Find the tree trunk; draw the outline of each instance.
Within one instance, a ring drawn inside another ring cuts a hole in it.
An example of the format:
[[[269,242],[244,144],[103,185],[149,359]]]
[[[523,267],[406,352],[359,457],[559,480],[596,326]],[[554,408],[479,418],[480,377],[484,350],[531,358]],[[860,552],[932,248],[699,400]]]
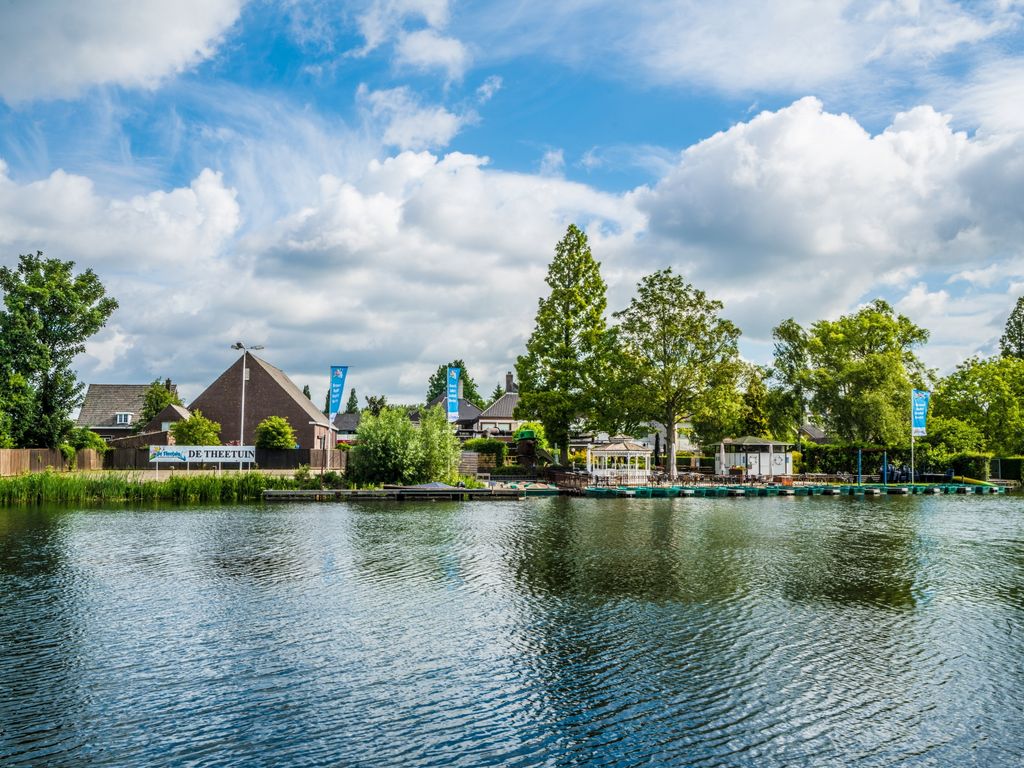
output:
[[[569,461],[569,454],[568,441],[559,446],[559,451],[560,463],[564,469],[564,467],[568,467]]]
[[[678,478],[676,456],[676,415],[673,411],[667,414],[667,419],[665,424],[666,436],[666,467],[669,479],[673,481]]]

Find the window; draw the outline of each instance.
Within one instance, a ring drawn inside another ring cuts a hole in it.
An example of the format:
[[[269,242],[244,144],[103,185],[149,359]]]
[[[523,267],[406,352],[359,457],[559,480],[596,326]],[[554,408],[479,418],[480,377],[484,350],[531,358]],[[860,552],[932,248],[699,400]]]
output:
[[[128,412],[117,412],[115,422],[118,425],[126,425],[131,423],[132,417],[132,413]]]

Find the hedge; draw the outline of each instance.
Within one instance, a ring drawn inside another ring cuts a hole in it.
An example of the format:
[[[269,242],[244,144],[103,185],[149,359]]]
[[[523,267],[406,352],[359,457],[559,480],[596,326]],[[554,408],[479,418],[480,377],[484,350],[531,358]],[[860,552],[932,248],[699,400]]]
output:
[[[500,468],[504,466],[508,451],[508,444],[499,440],[492,438],[473,438],[463,443],[462,450],[485,454],[494,455],[496,468]]]

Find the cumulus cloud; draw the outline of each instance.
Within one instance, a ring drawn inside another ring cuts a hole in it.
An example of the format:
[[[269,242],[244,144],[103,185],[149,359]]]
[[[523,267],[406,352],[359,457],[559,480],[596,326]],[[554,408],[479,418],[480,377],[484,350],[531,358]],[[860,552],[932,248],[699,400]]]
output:
[[[183,71],[212,55],[222,35],[237,20],[243,0],[180,0],[172,4],[158,0],[38,0],[26,3],[5,3],[0,13],[0,47],[4,52],[4,64],[0,71],[0,97],[11,103],[40,98],[69,97],[94,84],[112,83],[132,87],[152,88],[163,78]]]
[[[446,146],[465,124],[475,119],[473,114],[457,115],[440,106],[424,106],[408,87],[372,91],[362,84],[357,91],[357,100],[362,104],[367,115],[378,127],[383,145],[411,150],[438,148]]]
[[[170,374],[193,396],[232,360],[228,345],[237,338],[267,345],[266,356],[321,395],[328,363],[347,363],[359,393],[385,393],[398,400],[419,401],[427,377],[441,362],[462,356],[485,387],[498,382],[524,347],[552,251],[570,221],[585,227],[609,287],[609,308],[624,307],[640,275],[670,265],[726,304],[726,314],[740,323],[747,343],[762,351],[772,326],[791,315],[805,322],[848,311],[861,302],[883,294],[934,334],[924,358],[944,368],[992,342],[1024,278],[1024,138],[1014,134],[973,136],[952,129],[949,118],[926,106],[898,115],[884,131],[871,134],[848,115],[829,113],[813,98],[765,113],[685,149],[656,183],[619,195],[554,176],[493,170],[484,156],[407,150],[349,172],[324,173],[304,200],[284,214],[240,228],[244,210],[220,174],[204,170],[187,186],[124,198],[102,197],[88,178],[58,171],[37,181],[17,182],[0,171],[0,254],[42,250],[96,268],[122,306],[105,335],[97,336],[81,366],[84,377],[143,381]]]
[[[632,196],[639,209],[648,215],[652,259],[664,259],[667,252],[690,273],[717,284],[747,327],[767,330],[760,318],[777,318],[792,314],[813,320],[813,313],[840,312],[878,285],[897,284],[932,270],[949,271],[1019,252],[1024,225],[1020,200],[1024,198],[1024,137],[969,137],[950,128],[949,118],[923,106],[897,116],[887,129],[873,137],[849,116],[826,113],[818,101],[809,97],[777,112],[768,112],[684,150],[677,166],[652,188],[639,190]]]

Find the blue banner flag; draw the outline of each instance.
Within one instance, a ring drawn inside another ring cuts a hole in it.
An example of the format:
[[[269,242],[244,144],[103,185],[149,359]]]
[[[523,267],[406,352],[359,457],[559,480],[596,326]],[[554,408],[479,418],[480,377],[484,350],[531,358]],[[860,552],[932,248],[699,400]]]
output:
[[[457,421],[459,416],[459,378],[461,369],[457,367],[449,367],[447,377],[447,421],[452,422]]]
[[[913,437],[921,437],[927,435],[926,428],[926,422],[930,396],[930,392],[921,390],[913,389],[912,394],[912,428],[911,432]]]
[[[347,366],[332,366],[330,377],[329,420],[333,423],[335,417],[340,410],[341,406],[341,402],[344,390],[347,373]]]

